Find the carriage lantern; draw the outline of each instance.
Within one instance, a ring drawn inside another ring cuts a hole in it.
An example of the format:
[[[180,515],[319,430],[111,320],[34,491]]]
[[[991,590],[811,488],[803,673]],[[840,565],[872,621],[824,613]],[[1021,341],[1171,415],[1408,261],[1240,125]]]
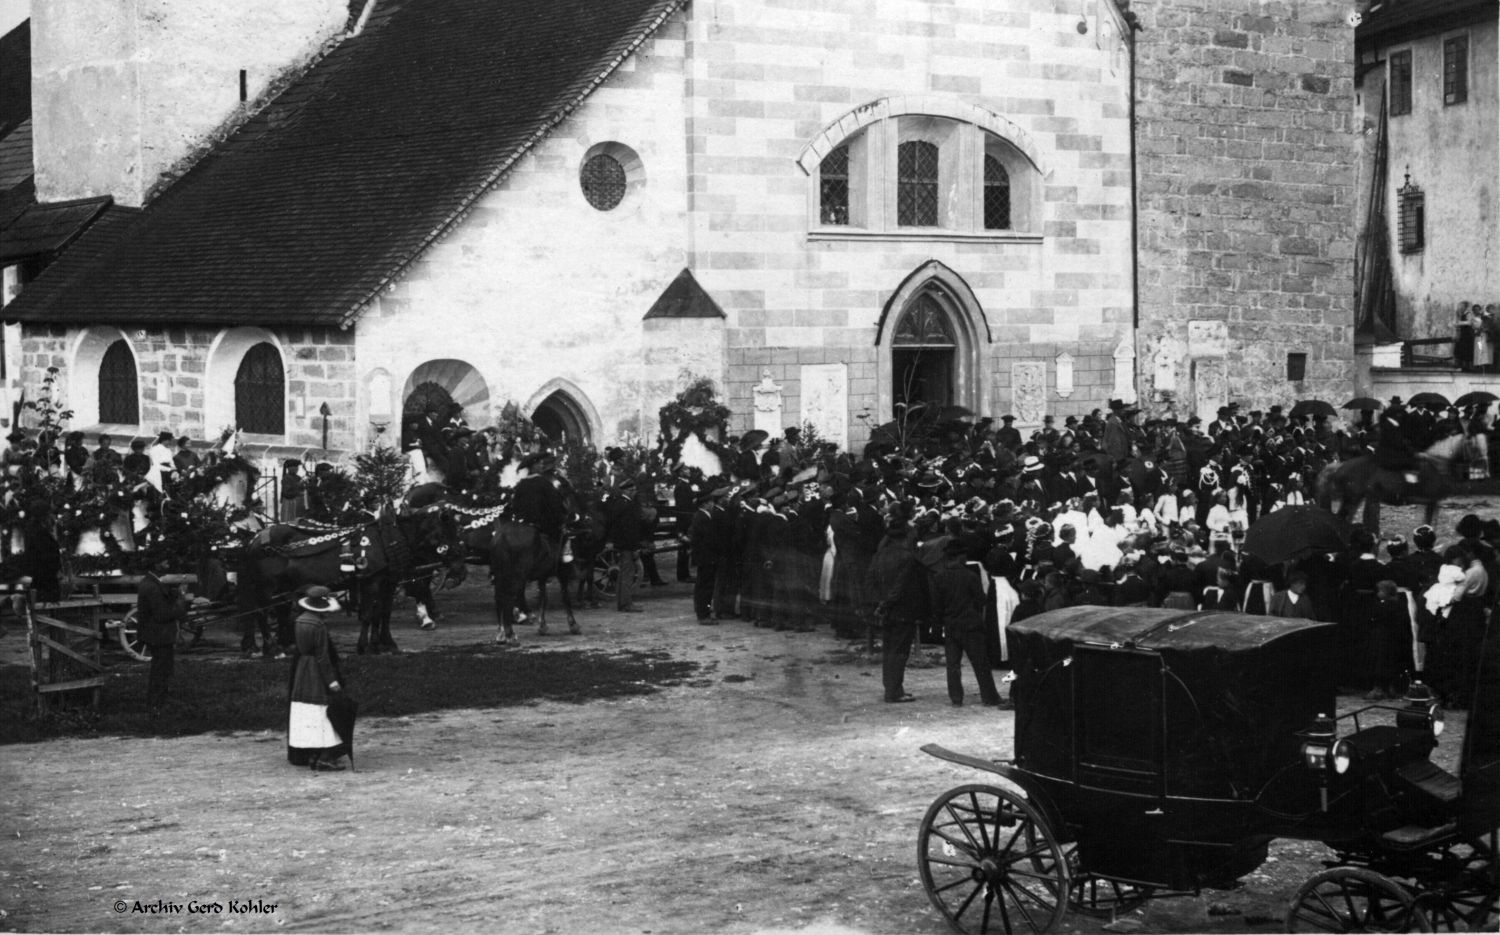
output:
[[[1433,696],[1431,689],[1419,680],[1414,680],[1410,685],[1403,699],[1407,706],[1405,710],[1397,712],[1396,722],[1399,729],[1429,730],[1435,739],[1441,736],[1445,725],[1444,712]]]
[[[1321,771],[1326,769],[1331,751],[1335,745],[1335,728],[1333,719],[1325,714],[1320,713],[1314,721],[1312,726],[1299,734],[1303,739],[1300,750],[1305,766],[1311,770]]]

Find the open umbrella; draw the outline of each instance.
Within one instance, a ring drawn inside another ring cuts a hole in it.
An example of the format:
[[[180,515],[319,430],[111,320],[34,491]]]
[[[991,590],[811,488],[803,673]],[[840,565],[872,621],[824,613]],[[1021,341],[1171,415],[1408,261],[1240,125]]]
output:
[[[1409,406],[1433,410],[1446,409],[1450,404],[1446,397],[1436,392],[1424,392],[1413,395],[1408,402]]]
[[[1379,401],[1369,397],[1356,397],[1343,405],[1341,408],[1347,410],[1377,410],[1383,408],[1384,404]]]
[[[1272,565],[1317,553],[1341,551],[1348,546],[1354,528],[1346,521],[1319,506],[1306,505],[1286,507],[1261,516],[1246,531],[1242,549]]]
[[[1337,415],[1337,411],[1332,404],[1322,400],[1315,399],[1301,400],[1294,405],[1289,415],[1292,418],[1307,416],[1311,417],[1320,416],[1333,417]]]
[[[740,446],[741,450],[751,450],[757,447],[769,437],[769,432],[763,430],[755,429],[746,433],[741,437]]]
[[[1500,399],[1496,394],[1487,391],[1479,390],[1469,392],[1456,399],[1452,404],[1458,407],[1474,406],[1492,403]]]

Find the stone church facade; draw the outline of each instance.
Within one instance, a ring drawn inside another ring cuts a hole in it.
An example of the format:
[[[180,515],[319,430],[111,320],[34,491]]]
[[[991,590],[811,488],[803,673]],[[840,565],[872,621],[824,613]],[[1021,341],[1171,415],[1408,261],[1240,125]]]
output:
[[[1258,0],[1235,0],[1243,15],[1176,0],[1154,3],[928,0],[713,0],[552,4],[531,23],[504,18],[479,1],[423,0],[369,4],[244,3],[229,23],[172,0],[131,50],[120,36],[79,27],[94,0],[70,0],[32,23],[38,202],[113,196],[113,203],[4,313],[22,322],[22,381],[58,366],[78,426],[146,436],[165,426],[201,438],[236,423],[273,448],[354,450],[398,431],[403,410],[436,398],[459,401],[473,425],[489,424],[508,400],[549,430],[601,444],[655,433],[655,411],[693,375],[716,380],[741,432],[762,420],[811,425],[852,446],[911,399],[1017,417],[1023,426],[1134,397],[1182,413],[1229,396],[1257,403],[1336,391],[1351,359],[1347,153],[1339,153],[1351,83],[1338,4],[1313,2],[1293,22]],[[482,30],[535,31],[529,75],[557,70],[556,93],[519,112],[530,86],[464,88],[475,114],[516,123],[513,136],[463,143],[464,107],[445,125],[421,87],[452,98],[452,73],[494,57]],[[310,124],[325,97],[374,113],[381,145],[329,112],[327,159],[294,163],[298,174],[329,177],[281,203],[246,192],[233,160],[282,159],[294,140],[324,141]],[[238,34],[258,10],[263,68],[194,60],[208,40]],[[135,81],[105,114],[82,106],[110,56]],[[213,74],[240,95],[183,94],[186,74]],[[1268,376],[1295,347],[1311,362],[1299,385]],[[400,162],[414,125],[445,158]],[[400,86],[349,78],[371,63],[410,74]],[[398,46],[442,53],[380,61]],[[1186,70],[1205,29],[1213,52]],[[430,215],[393,207],[406,194],[431,209]],[[241,205],[234,223],[211,219],[220,205]]]

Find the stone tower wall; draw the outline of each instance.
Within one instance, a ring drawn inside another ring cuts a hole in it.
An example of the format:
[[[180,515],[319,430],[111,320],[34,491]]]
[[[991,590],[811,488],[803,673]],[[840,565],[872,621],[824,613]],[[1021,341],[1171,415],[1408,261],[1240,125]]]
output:
[[[1212,416],[1219,405],[1236,400],[1254,409],[1314,396],[1339,404],[1353,382],[1355,168],[1352,5],[1342,0],[1140,0],[1130,7],[1141,19],[1137,59],[1138,179],[1140,258],[1139,384],[1143,402],[1155,409]],[[1289,355],[1306,354],[1305,379],[1289,380]]]

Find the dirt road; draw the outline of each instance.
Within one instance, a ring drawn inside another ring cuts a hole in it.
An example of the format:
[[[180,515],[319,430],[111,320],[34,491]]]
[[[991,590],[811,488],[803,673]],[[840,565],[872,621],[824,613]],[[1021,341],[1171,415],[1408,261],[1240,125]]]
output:
[[[572,705],[553,703],[360,722],[356,773],[314,774],[287,765],[281,733],[160,739],[65,740],[0,748],[0,929],[20,931],[449,931],[661,933],[797,931],[907,933],[947,931],[920,888],[914,861],[916,831],[927,804],[944,790],[982,775],[921,754],[928,741],[991,757],[1010,754],[1011,712],[947,704],[941,666],[916,664],[907,677],[916,704],[882,704],[878,665],[826,633],[778,633],[735,622],[709,628],[695,624],[684,584],[648,593],[643,615],[582,611],[583,636],[538,636],[528,627],[520,655],[571,647],[657,649],[702,663],[700,677],[653,695]],[[1234,892],[1162,901],[1130,914],[1120,931],[1276,932],[1292,889],[1320,867],[1314,845],[1276,845],[1272,860]],[[435,634],[416,631],[409,612],[401,614],[398,635],[406,651],[487,640],[492,628],[485,590],[465,585]],[[1100,931],[1103,922],[1070,916],[1065,931]],[[224,653],[226,665],[265,665]],[[334,636],[347,647],[353,636],[341,623]]]

